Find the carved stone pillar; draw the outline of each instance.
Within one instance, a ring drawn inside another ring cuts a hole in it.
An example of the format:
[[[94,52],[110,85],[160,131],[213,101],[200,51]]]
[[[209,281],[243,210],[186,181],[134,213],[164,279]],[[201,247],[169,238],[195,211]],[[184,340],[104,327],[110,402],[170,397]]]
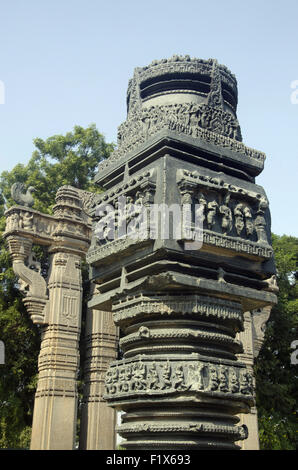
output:
[[[103,398],[104,390],[104,381],[106,372],[110,362],[117,358],[118,346],[118,332],[113,320],[111,312],[88,309],[86,321],[85,348],[85,352],[86,356],[84,366],[84,393],[81,411],[80,448],[87,450],[110,450],[115,448],[115,443],[116,435],[115,431],[116,421],[116,414],[115,410],[108,406],[106,402]]]
[[[244,350],[235,335],[244,329],[243,313],[276,303],[276,296],[267,290],[267,281],[274,273],[273,251],[270,242],[270,216],[267,199],[263,188],[255,184],[255,178],[263,169],[265,155],[244,145],[236,115],[237,99],[237,83],[230,70],[214,61],[175,56],[136,70],[129,83],[127,99],[128,110],[127,119],[119,128],[117,150],[101,164],[95,180],[106,191],[99,195],[91,210],[94,224],[92,242],[87,254],[92,282],[97,283],[97,291],[89,303],[90,308],[113,313],[114,320],[124,333],[119,344],[124,358],[109,365],[106,377],[106,392],[104,397],[111,406],[124,412],[118,432],[126,440],[120,445],[127,449],[237,449],[236,442],[247,437],[247,427],[238,425],[240,413],[247,413],[254,404],[252,371],[238,357]]]
[[[24,302],[33,321],[41,325],[41,347],[38,364],[39,374],[34,407],[31,444],[31,449],[74,449],[77,421],[77,378],[79,363],[79,353],[78,346],[81,324],[82,285],[80,262],[89,246],[90,230],[82,211],[82,205],[75,189],[70,187],[62,187],[57,193],[53,216],[42,214],[28,207],[15,206],[6,211],[7,223],[5,235],[13,261],[13,268],[20,280],[20,287],[25,295]],[[47,282],[40,274],[40,265],[33,258],[31,251],[32,243],[46,245],[50,254],[50,264]]]

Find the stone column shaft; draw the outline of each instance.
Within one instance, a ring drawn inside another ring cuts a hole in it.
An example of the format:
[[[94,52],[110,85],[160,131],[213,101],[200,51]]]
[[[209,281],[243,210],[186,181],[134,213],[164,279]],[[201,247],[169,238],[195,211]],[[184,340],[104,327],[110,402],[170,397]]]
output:
[[[48,319],[49,325],[43,329],[41,347],[38,364],[39,370],[39,378],[35,398],[31,445],[31,449],[74,449],[77,425],[77,409],[78,401],[77,378],[79,363],[79,355],[78,346],[80,334],[82,294],[82,284],[80,268],[80,257],[59,252],[52,255],[51,268],[48,285],[49,289]]]
[[[82,211],[82,203],[76,189],[66,186],[57,191],[54,215],[43,214],[29,207],[14,206],[6,212],[7,222],[5,235],[13,261],[14,272],[19,277],[20,289],[24,295],[24,303],[33,322],[41,326],[41,347],[38,363],[39,374],[34,406],[31,443],[31,449],[42,450],[70,450],[75,448],[76,440],[78,394],[77,389],[77,380],[79,365],[79,340],[81,328],[82,284],[80,263],[88,248],[90,240],[90,231],[87,219]],[[35,260],[31,251],[33,243],[46,246],[50,255],[48,276],[46,280],[41,274],[41,265]]]
[[[117,358],[118,346],[118,332],[110,312],[99,311],[88,308],[86,322],[85,347],[86,355],[84,367],[84,393],[81,411],[80,448],[87,450],[110,450],[115,448],[115,439],[116,413],[103,399],[105,374],[110,363]]]

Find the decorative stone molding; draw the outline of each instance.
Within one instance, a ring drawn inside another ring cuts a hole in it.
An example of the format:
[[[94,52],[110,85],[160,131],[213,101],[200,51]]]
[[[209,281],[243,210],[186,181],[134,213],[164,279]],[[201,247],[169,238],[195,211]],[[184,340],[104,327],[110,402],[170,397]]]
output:
[[[126,323],[133,319],[136,320],[144,316],[158,315],[167,318],[179,314],[184,316],[191,315],[195,316],[199,315],[203,318],[214,321],[223,321],[228,325],[230,325],[239,330],[242,329],[243,316],[240,304],[232,301],[217,299],[216,303],[212,297],[196,295],[180,296],[174,298],[171,296],[157,296],[153,294],[144,294],[136,296],[132,295],[125,297],[120,300],[113,303],[113,314],[114,320],[117,325]]]
[[[224,395],[236,400],[242,400],[252,403],[253,387],[253,377],[242,365],[234,364],[233,365],[224,363],[218,364],[205,361],[167,361],[163,359],[151,361],[145,361],[139,356],[130,361],[124,360],[115,365],[111,365],[106,376],[106,393],[103,398],[115,401],[129,397],[135,399],[139,396],[154,396],[161,395],[165,398],[179,391],[183,391],[204,392],[204,396],[218,397]]]

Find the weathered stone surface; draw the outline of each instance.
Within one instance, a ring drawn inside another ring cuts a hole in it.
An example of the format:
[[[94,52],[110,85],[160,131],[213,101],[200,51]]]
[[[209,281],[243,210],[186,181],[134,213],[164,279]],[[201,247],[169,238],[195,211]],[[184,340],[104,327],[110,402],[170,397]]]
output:
[[[243,313],[272,305],[277,301],[270,280],[275,272],[271,243],[269,203],[262,187],[255,184],[254,178],[262,171],[265,155],[243,145],[236,114],[237,88],[235,77],[215,60],[206,61],[176,56],[136,70],[128,89],[128,119],[119,128],[118,148],[107,161],[103,162],[95,179],[106,191],[94,199],[89,208],[93,221],[92,242],[86,257],[91,267],[89,276],[97,285],[97,291],[89,303],[89,308],[113,312],[114,322],[123,331],[120,342],[123,358],[110,365],[106,375],[105,400],[116,409],[124,411],[118,432],[125,440],[121,445],[128,449],[237,448],[236,442],[247,438],[247,426],[237,426],[239,413],[248,413],[254,402],[252,370],[236,358],[238,354],[245,353],[236,334],[244,330]],[[199,244],[189,237],[195,235],[198,219],[201,225]],[[180,209],[178,219],[172,207]],[[123,209],[120,197],[126,198]],[[157,215],[151,207],[158,205]],[[163,222],[168,213],[168,226]]]
[[[104,381],[107,369],[110,363],[117,358],[118,348],[118,329],[114,324],[111,312],[88,309],[86,320],[85,347],[84,380],[84,391],[81,409],[80,449],[93,450],[110,450],[115,448],[116,442],[116,413],[113,408],[108,407],[106,402],[103,398],[104,390]]]

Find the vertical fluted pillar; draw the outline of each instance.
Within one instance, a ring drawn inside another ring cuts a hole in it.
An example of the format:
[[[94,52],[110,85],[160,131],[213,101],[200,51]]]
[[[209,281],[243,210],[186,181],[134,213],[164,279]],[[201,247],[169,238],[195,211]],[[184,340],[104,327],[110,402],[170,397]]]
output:
[[[78,348],[81,324],[82,285],[80,265],[80,258],[70,253],[59,252],[52,255],[51,270],[48,283],[49,293],[49,305],[47,314],[48,326],[43,328],[41,347],[38,363],[39,377],[35,398],[31,445],[31,449],[74,449],[77,424],[77,407],[78,401],[77,378],[79,363],[79,352]]]
[[[118,346],[118,330],[113,322],[112,313],[98,310],[88,309],[86,321],[85,348],[86,357],[84,367],[84,391],[81,412],[80,445],[80,449],[91,450],[110,450],[115,448],[115,444],[116,434],[115,430],[116,422],[116,411],[109,407],[103,398],[104,390],[104,381],[107,369],[111,361],[113,361],[117,358]]]

